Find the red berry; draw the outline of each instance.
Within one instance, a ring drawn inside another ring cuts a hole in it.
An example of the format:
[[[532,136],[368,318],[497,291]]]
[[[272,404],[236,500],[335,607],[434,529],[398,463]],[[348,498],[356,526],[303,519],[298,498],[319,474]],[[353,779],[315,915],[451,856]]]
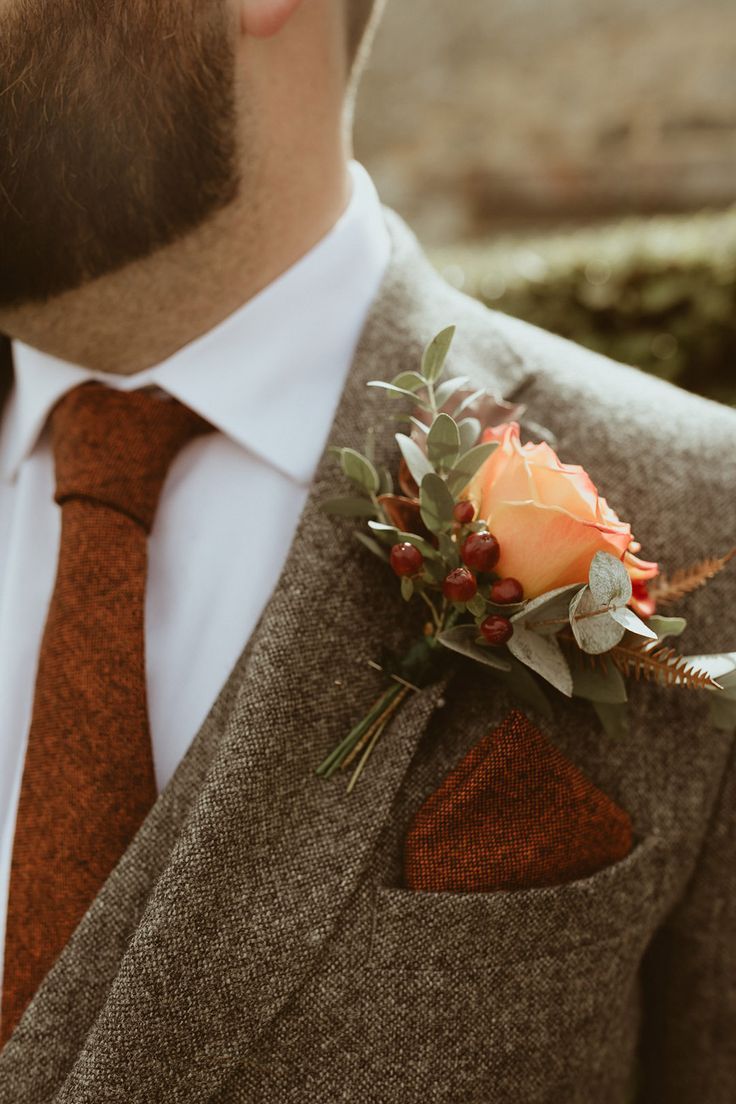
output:
[[[410,543],[405,542],[392,546],[390,554],[390,561],[392,569],[400,577],[414,576],[420,572],[423,566],[424,560],[421,552]]]
[[[453,513],[455,521],[462,525],[470,524],[473,520],[475,516],[475,508],[472,503],[466,500],[455,505]]]
[[[523,601],[524,592],[521,583],[515,578],[509,577],[497,581],[492,585],[490,593],[490,599],[493,603],[500,604],[514,604]]]
[[[462,546],[462,558],[465,564],[479,572],[491,572],[498,562],[500,555],[500,544],[493,535],[486,531],[469,534]]]
[[[458,568],[449,573],[443,583],[443,594],[450,602],[469,602],[477,592],[477,582],[472,573],[466,568]]]
[[[509,619],[500,615],[490,615],[481,623],[480,628],[481,634],[488,643],[495,646],[500,646],[506,644],[513,634],[514,630],[512,623]]]

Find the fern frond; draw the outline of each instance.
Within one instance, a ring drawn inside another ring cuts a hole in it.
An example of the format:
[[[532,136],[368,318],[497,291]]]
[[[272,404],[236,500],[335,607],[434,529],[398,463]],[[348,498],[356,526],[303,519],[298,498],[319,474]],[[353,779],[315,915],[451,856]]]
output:
[[[612,662],[623,675],[646,681],[654,681],[664,685],[689,689],[720,689],[719,684],[705,671],[695,668],[672,648],[644,640],[640,642],[623,642],[612,649],[608,654]]]
[[[724,556],[706,559],[688,568],[677,571],[670,577],[662,577],[655,579],[649,587],[649,595],[659,603],[665,604],[678,601],[685,596],[703,586],[718,574],[736,555],[736,547]]]

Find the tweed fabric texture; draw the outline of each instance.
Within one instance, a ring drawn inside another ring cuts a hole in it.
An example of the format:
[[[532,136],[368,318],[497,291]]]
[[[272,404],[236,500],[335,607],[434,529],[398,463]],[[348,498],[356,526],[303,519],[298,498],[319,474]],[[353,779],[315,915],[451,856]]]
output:
[[[51,419],[57,485],[56,500],[62,508],[62,529],[57,575],[40,652],[33,711],[15,831],[7,925],[0,1039],[6,1041],[39,985],[157,799],[146,699],[144,648],[144,603],[147,560],[147,537],[169,465],[184,444],[210,427],[182,404],[142,392],[121,393],[93,383],[72,390],[54,409]]]
[[[497,728],[479,740],[417,812],[404,842],[404,886],[417,892],[488,892],[549,886],[584,878],[626,857],[632,847],[632,829],[629,817],[554,746],[523,713],[513,709]]]
[[[625,1104],[636,1060],[644,1067],[639,1104],[730,1104],[736,1079],[736,985],[732,937],[736,892],[733,735],[713,728],[702,697],[634,684],[630,732],[609,739],[585,702],[554,699],[551,715],[528,711],[556,747],[631,816],[636,842],[629,856],[588,877],[555,886],[485,893],[416,893],[401,884],[403,841],[419,808],[470,750],[515,704],[489,674],[459,660],[448,683],[413,695],[392,723],[355,791],[316,778],[315,766],[383,688],[367,661],[408,643],[424,618],[403,603],[384,565],[359,548],[351,524],[338,525],[320,511],[321,499],[345,493],[334,457],[324,456],[280,583],[251,641],[186,758],[46,978],[0,1057],[0,1104],[287,1104],[291,1101],[344,1104]],[[447,286],[427,263],[407,227],[387,212],[393,243],[392,266],[367,324],[334,424],[331,445],[358,444],[375,425],[377,464],[395,464],[393,408],[366,381],[416,367],[425,343],[445,324],[458,324],[448,370],[528,403],[532,417],[553,429],[563,459],[584,464],[644,543],[647,553],[675,570],[731,544],[736,414],[503,315],[488,311]],[[690,623],[684,648],[712,652],[733,647],[734,576],[727,572],[681,606]]]

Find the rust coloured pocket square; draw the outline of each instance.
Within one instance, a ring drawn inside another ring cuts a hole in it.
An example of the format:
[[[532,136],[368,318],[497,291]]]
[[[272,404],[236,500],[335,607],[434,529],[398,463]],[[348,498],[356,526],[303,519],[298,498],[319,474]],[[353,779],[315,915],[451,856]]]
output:
[[[404,884],[408,889],[424,892],[487,892],[551,886],[585,878],[625,858],[634,844],[630,816],[587,778],[579,768],[562,754],[523,713],[515,710],[467,753],[415,815],[404,844]]]

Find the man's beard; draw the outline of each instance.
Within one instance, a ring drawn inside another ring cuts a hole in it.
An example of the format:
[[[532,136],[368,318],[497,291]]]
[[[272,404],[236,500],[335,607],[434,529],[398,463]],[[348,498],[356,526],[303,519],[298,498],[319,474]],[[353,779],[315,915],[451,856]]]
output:
[[[189,232],[235,198],[239,185],[235,96],[235,63],[227,0],[8,0],[0,17],[0,307],[45,301],[147,256]]]

